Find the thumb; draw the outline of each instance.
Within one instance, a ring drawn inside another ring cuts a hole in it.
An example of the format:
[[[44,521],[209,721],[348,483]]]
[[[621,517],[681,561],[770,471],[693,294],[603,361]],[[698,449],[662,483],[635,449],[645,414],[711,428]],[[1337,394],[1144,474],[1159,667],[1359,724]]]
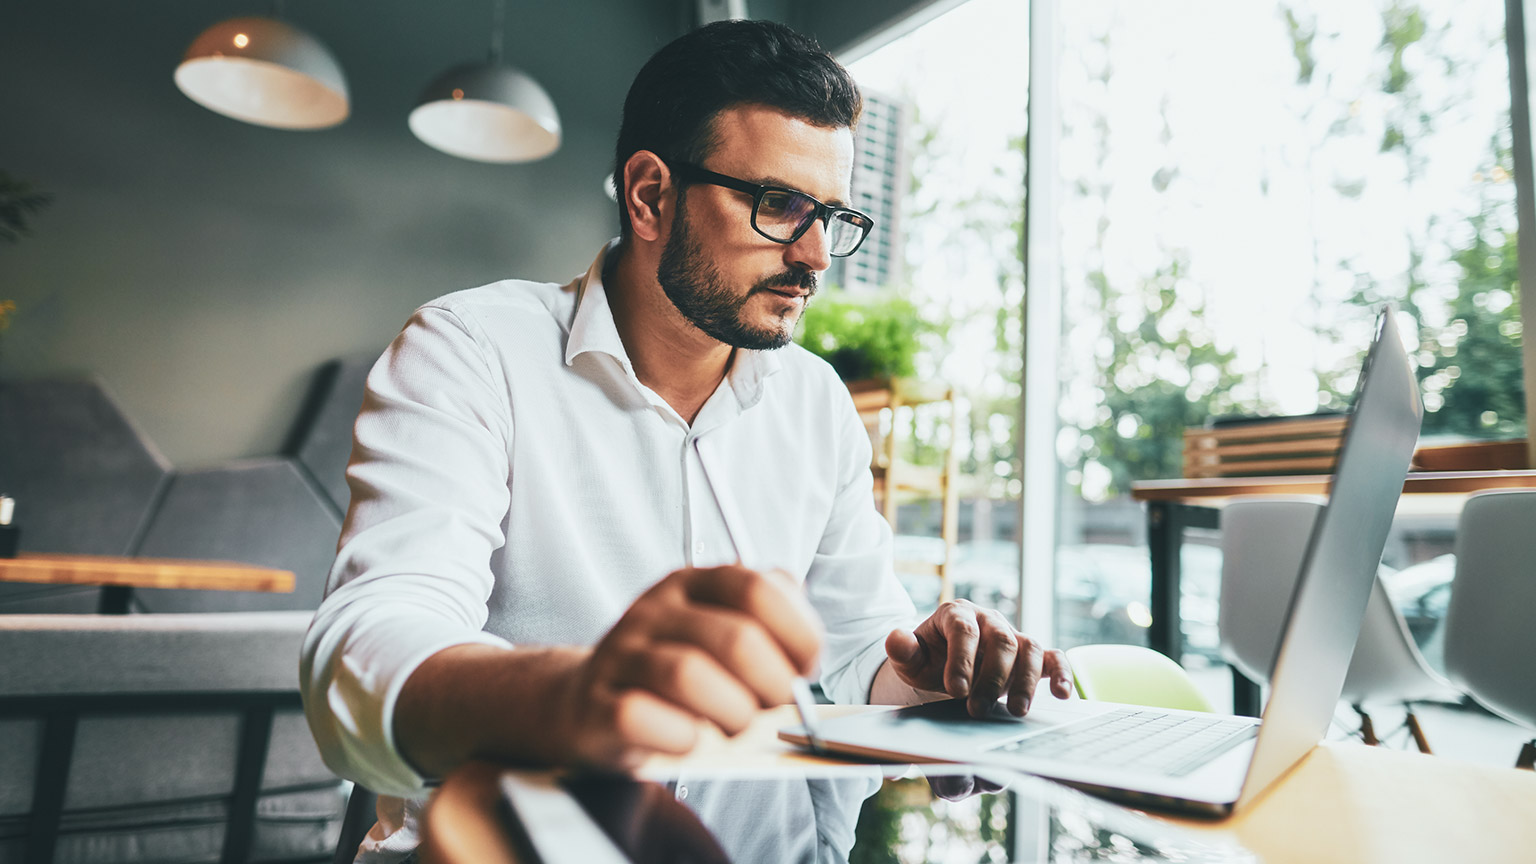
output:
[[[884,643],[889,659],[899,667],[908,670],[920,669],[925,663],[927,658],[927,649],[913,632],[898,628],[891,631]]]

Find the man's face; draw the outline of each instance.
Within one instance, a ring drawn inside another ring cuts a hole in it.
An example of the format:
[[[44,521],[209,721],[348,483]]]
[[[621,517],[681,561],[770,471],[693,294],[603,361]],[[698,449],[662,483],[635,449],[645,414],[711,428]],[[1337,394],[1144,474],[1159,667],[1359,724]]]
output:
[[[790,341],[796,323],[817,286],[817,274],[830,266],[824,225],[817,221],[800,239],[790,244],[778,244],[757,233],[751,226],[752,195],[706,183],[680,187],[678,203],[658,267],[657,280],[682,315],[711,338],[730,346],[757,350],[782,347]],[[846,204],[852,161],[852,138],[849,129],[823,129],[765,106],[737,106],[720,114],[714,123],[719,146],[703,160],[703,168],[754,183],[794,188],[829,204]]]

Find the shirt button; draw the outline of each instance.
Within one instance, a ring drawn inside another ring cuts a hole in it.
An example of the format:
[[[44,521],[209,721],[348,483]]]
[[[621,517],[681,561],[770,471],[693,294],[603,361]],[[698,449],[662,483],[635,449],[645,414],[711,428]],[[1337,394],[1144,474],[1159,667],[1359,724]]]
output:
[[[693,548],[694,554],[697,557],[704,555],[706,548],[704,543],[701,541],[695,543]]]
[[[676,796],[677,800],[686,800],[689,794],[686,786],[679,785],[677,788]]]

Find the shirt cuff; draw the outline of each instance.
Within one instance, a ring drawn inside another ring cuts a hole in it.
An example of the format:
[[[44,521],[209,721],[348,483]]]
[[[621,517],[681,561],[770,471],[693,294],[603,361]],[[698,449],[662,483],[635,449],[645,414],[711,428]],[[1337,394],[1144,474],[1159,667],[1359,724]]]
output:
[[[464,644],[485,644],[512,649],[511,642],[485,632],[466,633],[462,628],[443,623],[423,628],[420,617],[393,617],[389,620],[371,622],[368,634],[353,634],[327,689],[327,701],[349,774],[355,781],[377,793],[408,797],[421,796],[427,789],[428,778],[418,772],[398,750],[393,722],[396,704],[407,679],[426,659],[445,649]],[[411,638],[402,638],[402,632],[412,633]]]
[[[883,637],[861,651],[849,662],[831,674],[824,675],[821,682],[825,694],[837,704],[867,704],[875,675],[887,658]]]

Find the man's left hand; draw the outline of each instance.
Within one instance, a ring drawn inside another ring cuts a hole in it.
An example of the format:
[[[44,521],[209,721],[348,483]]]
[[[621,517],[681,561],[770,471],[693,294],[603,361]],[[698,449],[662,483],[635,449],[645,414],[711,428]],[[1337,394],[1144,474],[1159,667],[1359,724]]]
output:
[[[967,699],[967,711],[974,717],[983,717],[993,703],[1006,694],[1008,711],[1018,717],[1026,713],[1042,675],[1050,680],[1052,693],[1058,698],[1067,699],[1073,692],[1071,669],[1063,651],[1056,649],[1047,650],[1026,635],[1016,632],[1002,613],[977,606],[966,600],[955,600],[943,602],[933,614],[910,632],[900,628],[889,633],[885,645],[891,670],[910,687]]]

